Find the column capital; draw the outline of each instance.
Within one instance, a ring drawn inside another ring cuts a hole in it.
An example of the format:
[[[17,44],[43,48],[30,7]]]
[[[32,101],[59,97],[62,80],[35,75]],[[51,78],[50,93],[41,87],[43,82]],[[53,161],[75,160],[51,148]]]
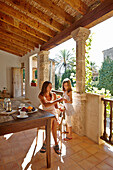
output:
[[[49,55],[51,53],[48,51],[42,51],[38,52],[39,57],[40,56],[43,55]]]
[[[82,27],[80,27],[75,30],[71,32],[72,38],[76,41],[80,41],[78,40],[82,41],[86,41],[90,33],[90,30],[86,28]]]

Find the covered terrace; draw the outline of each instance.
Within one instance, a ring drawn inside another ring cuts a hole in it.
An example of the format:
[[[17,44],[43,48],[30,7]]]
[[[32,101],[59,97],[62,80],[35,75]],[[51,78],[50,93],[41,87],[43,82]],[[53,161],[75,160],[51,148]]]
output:
[[[56,161],[56,170],[62,163],[65,160],[67,159],[72,162],[74,168],[83,169],[89,169],[93,168],[98,169],[113,169],[113,163],[112,152],[109,152],[109,147],[104,151],[104,145],[97,145],[102,143],[100,137],[103,132],[103,113],[104,105],[101,99],[103,96],[92,94],[85,94],[85,43],[90,33],[90,28],[107,19],[113,16],[113,0],[75,0],[77,1],[69,0],[17,0],[0,0],[0,60],[1,58],[0,67],[0,89],[7,88],[10,97],[19,97],[23,95],[23,79],[22,72],[24,67],[25,71],[25,96],[33,105],[38,107],[40,103],[37,97],[42,84],[46,80],[50,80],[50,71],[49,50],[54,47],[71,38],[73,38],[76,42],[76,93],[73,94],[73,103],[76,113],[73,117],[72,121],[73,125],[73,140],[65,144],[64,148],[65,148],[69,157],[64,160],[58,157],[54,155],[53,158],[56,158],[52,161],[54,170],[54,164]],[[1,169],[22,169],[21,164],[25,157],[24,153],[28,150],[27,146],[32,144],[35,130],[32,131],[19,133],[12,136],[12,146],[20,135],[23,141],[26,135],[32,141],[26,141],[26,148],[21,150],[19,157],[18,156],[19,163],[15,163],[16,161],[13,155],[16,150],[13,153],[9,147],[10,139],[6,141],[4,137],[0,137],[0,147],[1,152],[6,148],[10,151],[3,152],[4,156],[1,154],[0,156],[5,158],[0,163]],[[37,69],[37,86],[31,86],[31,82],[33,78],[33,69]],[[37,159],[36,166],[30,169],[37,169],[39,162],[43,163],[43,156],[39,156]],[[37,60],[37,66],[33,64],[34,60]],[[61,169],[66,168],[65,166],[61,166]],[[54,63],[51,68],[54,70]],[[74,152],[72,147],[73,145],[75,150]],[[42,166],[38,168],[46,168]],[[84,166],[89,163],[89,166]],[[67,168],[71,169],[69,165]]]

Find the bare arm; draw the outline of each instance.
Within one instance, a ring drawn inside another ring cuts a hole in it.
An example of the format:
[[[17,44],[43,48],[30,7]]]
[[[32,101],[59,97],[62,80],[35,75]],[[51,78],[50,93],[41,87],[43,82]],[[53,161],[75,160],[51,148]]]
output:
[[[64,100],[62,98],[58,99],[56,99],[53,101],[51,101],[45,102],[44,97],[45,96],[39,95],[39,98],[42,104],[46,107],[47,107],[57,104],[57,102],[60,102]]]
[[[71,90],[68,94],[68,95],[70,99],[70,101],[69,101],[65,99],[64,98],[65,103],[72,103],[73,102],[72,99],[72,92]]]

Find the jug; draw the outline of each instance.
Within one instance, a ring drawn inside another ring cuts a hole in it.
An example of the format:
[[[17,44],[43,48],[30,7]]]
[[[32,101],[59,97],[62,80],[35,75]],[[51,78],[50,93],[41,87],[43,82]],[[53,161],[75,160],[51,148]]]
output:
[[[7,99],[6,104],[6,112],[11,112],[12,110],[11,106],[11,102],[10,99]]]

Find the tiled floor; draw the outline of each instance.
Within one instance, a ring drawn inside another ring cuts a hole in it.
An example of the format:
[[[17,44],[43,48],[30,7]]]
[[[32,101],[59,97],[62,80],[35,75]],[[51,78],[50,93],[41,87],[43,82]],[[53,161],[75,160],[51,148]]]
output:
[[[52,164],[50,169],[55,170],[84,170],[82,169],[89,170],[89,169],[96,170],[100,169],[103,170],[112,170],[113,168],[113,147],[107,144],[99,145],[90,140],[86,137],[81,137],[73,133],[73,139],[67,142],[66,142],[62,140],[62,155],[60,156],[55,153],[52,146],[53,146],[53,140],[52,138],[51,145],[51,153],[52,161],[51,159]],[[4,136],[0,137],[0,170],[31,170],[41,170],[39,169],[45,170],[46,168],[46,155],[45,153],[43,154],[39,152],[40,149],[42,144],[43,138],[43,132],[41,129],[39,132],[38,143],[36,147],[36,129],[32,129],[34,130],[30,130]]]

